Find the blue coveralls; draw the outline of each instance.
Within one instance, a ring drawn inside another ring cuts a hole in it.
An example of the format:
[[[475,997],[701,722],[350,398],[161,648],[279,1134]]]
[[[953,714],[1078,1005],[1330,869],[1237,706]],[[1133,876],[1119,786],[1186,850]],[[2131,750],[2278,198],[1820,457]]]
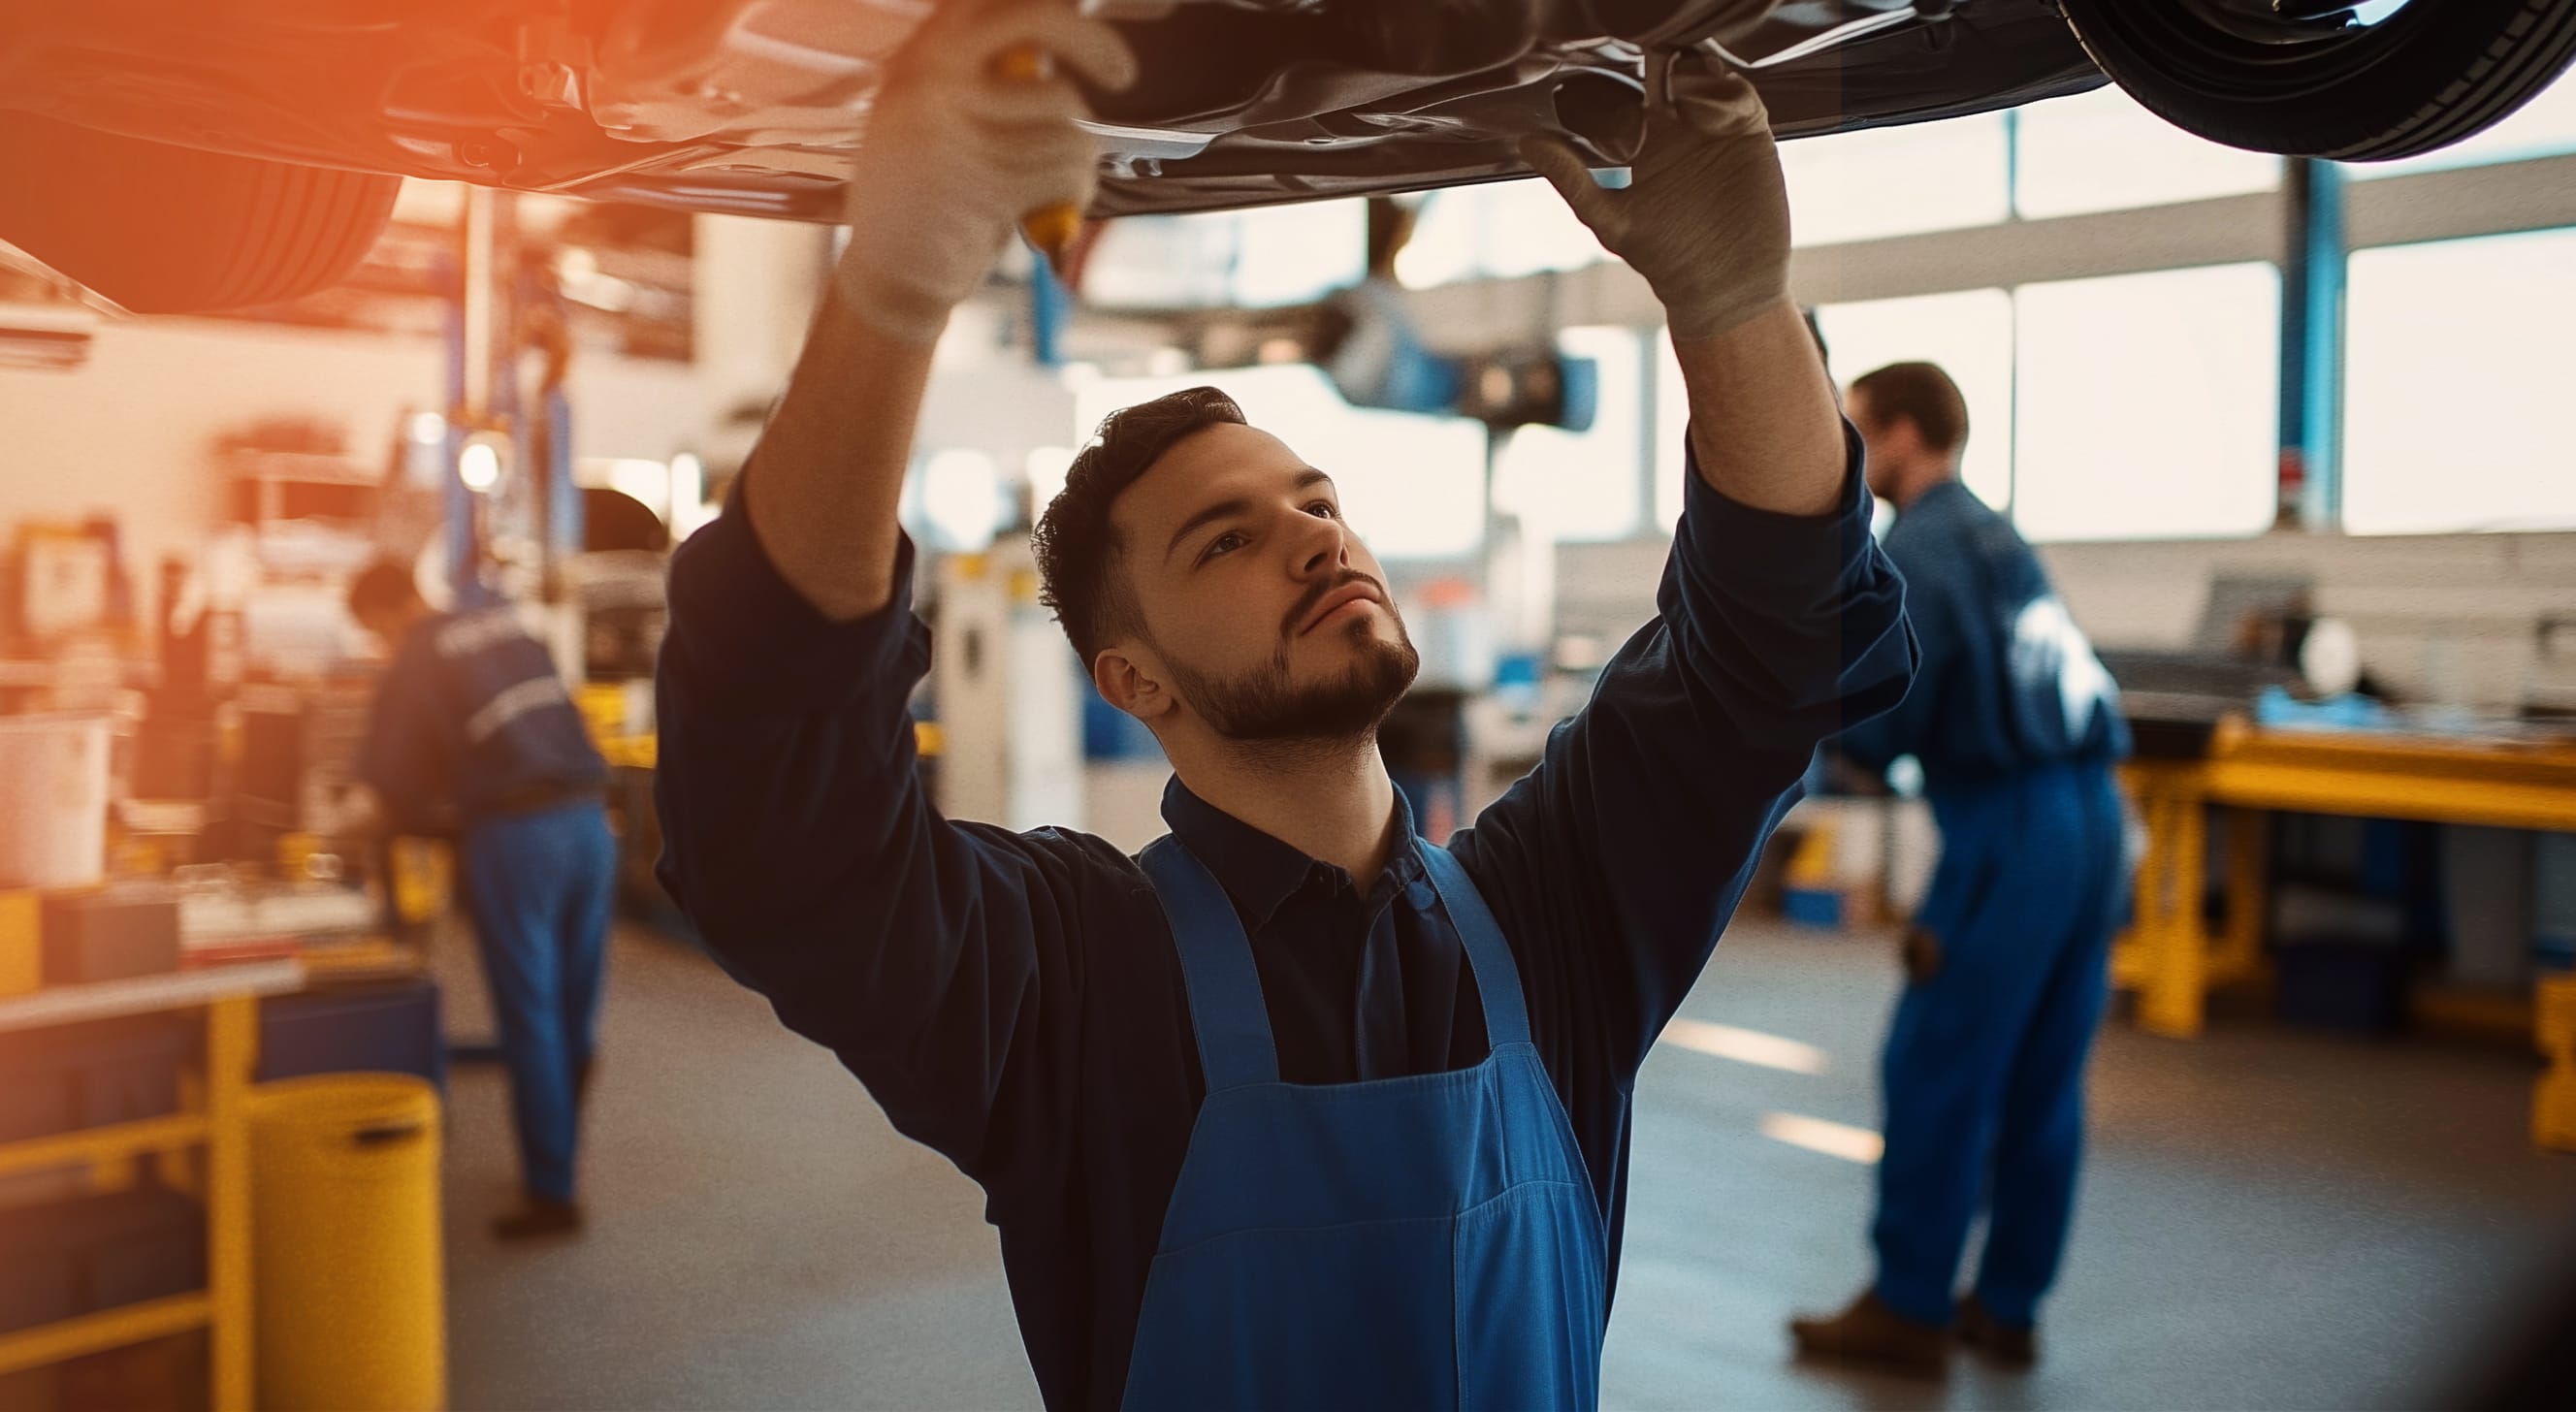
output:
[[[1928,491],[1902,513],[1884,546],[1903,574],[1923,661],[1911,692],[1897,711],[1843,735],[1845,753],[1877,769],[1906,754],[1919,759],[1942,840],[1942,857],[1915,918],[1908,984],[1894,1013],[1882,1061],[1885,1141],[1874,1230],[1878,1296],[1902,1316],[1946,1325],[1968,1231],[1982,1209],[1989,1221],[1974,1292],[1998,1322],[2028,1326],[2057,1272],[2069,1227],[2083,1141],[2083,1066],[2106,999],[2108,946],[2125,884],[2123,814],[2111,768],[2129,749],[2113,683],[2052,589],[2035,554],[2007,522],[1955,481]]]
[[[574,1197],[577,1084],[591,1062],[615,883],[616,849],[603,806],[607,770],[544,647],[522,629],[508,609],[426,618],[405,635],[379,688],[356,769],[400,826],[420,832],[458,831],[465,900],[478,936],[508,1070],[527,1190],[563,1202]]]
[[[1422,846],[1428,876],[1459,937],[1483,1007],[1491,1054],[1471,1068],[1344,1084],[1284,1084],[1251,944],[1224,887],[1186,847],[1167,836],[1139,858],[1170,921],[1207,1085],[1148,1277],[1122,1404],[1126,1408],[1594,1408],[1607,1303],[1605,1227],[1564,1107],[1534,1046],[1513,952],[1463,867],[1441,847]]]

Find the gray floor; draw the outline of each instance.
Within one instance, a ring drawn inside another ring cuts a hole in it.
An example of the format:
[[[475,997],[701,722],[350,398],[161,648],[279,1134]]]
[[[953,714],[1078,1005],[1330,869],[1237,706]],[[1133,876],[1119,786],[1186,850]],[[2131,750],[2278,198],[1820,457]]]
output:
[[[2107,1031],[2095,1069],[2095,1149],[2066,1280],[2049,1310],[2045,1366],[2020,1379],[1965,1365],[1944,1388],[1824,1372],[1789,1363],[1780,1322],[1792,1310],[1838,1303],[1862,1281],[1870,1169],[1763,1137],[1757,1125],[1775,1111],[1873,1126],[1872,1056],[1894,982],[1884,943],[1745,924],[1732,933],[1684,1014],[1821,1045],[1829,1067],[1810,1077],[1661,1047],[1641,1077],[1626,1261],[1606,1358],[1606,1402],[1616,1408],[2347,1408],[2420,1404],[2576,1204],[2576,1156],[2537,1156],[2524,1143],[2531,1063],[2517,1054],[2421,1044],[2377,1045],[2232,1021],[2196,1045]],[[977,1192],[939,1159],[898,1139],[826,1055],[779,1030],[765,1007],[684,948],[634,933],[619,938],[585,1180],[594,1226],[578,1243],[504,1250],[482,1233],[514,1186],[501,1077],[493,1070],[463,1070],[453,1089],[448,1188],[453,1394],[456,1408],[1016,1408],[1036,1406]]]

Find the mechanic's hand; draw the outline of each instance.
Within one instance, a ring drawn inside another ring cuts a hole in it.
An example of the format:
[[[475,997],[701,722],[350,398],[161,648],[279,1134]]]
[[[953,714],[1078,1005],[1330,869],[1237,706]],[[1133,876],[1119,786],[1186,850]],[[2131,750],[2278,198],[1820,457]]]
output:
[[[859,316],[885,333],[917,344],[936,341],[952,309],[981,285],[1023,214],[1062,203],[1086,206],[1095,187],[1097,151],[1092,139],[1074,125],[1087,108],[1067,69],[1109,89],[1123,89],[1135,79],[1136,63],[1124,40],[1106,23],[1081,17],[1067,0],[952,0],[939,6],[898,54],[866,120],[846,206],[852,236],[836,275],[840,295]],[[1053,69],[1042,79],[1008,77],[1001,72],[1003,56],[1029,49],[1047,57]]]
[[[1658,56],[1648,56],[1647,128],[1625,190],[1597,186],[1576,149],[1561,137],[1524,138],[1520,152],[1531,166],[1550,181],[1603,244],[1646,278],[1665,307],[1674,341],[1686,342],[1721,334],[1786,297],[1790,242],[1789,205],[1766,110],[1749,79],[1695,52],[1681,54],[1668,72]]]

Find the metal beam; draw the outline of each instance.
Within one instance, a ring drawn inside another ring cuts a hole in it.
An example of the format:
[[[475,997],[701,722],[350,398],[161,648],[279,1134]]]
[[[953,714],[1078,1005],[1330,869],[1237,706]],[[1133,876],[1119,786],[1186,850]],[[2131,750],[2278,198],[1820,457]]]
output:
[[[1792,257],[1792,292],[1802,303],[1829,304],[2224,264],[2287,260],[2288,192],[2279,191],[1801,248]],[[2563,156],[2348,182],[2348,231],[2350,249],[2576,226],[2576,153]],[[1466,281],[1408,293],[1408,300],[1438,351],[1489,344],[1499,332],[1524,333],[1558,310],[1571,324],[1660,324],[1662,313],[1644,282],[1616,261],[1565,273]]]
[[[2295,158],[2285,170],[2285,253],[2282,261],[2279,414],[2282,519],[2285,524],[2320,530],[2340,528],[2344,301],[2347,272],[2345,176],[2334,163]]]

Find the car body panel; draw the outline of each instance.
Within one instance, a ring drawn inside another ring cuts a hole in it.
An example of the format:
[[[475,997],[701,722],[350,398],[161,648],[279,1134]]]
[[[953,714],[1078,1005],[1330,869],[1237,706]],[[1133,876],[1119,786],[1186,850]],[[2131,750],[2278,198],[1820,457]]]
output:
[[[933,9],[927,0],[16,0],[12,35],[0,47],[0,141],[9,109],[168,144],[302,163],[707,211],[838,221],[851,208],[844,175],[886,65]],[[1125,95],[1096,95],[1105,174],[1093,215],[1194,211],[1488,181],[1527,174],[1512,149],[1527,131],[1568,132],[1610,166],[1623,164],[1619,132],[1633,128],[1645,50],[1723,32],[1737,55],[1756,59],[1872,14],[1909,8],[1888,0],[1413,0],[1406,5],[1314,4],[1304,0],[1112,0],[1109,10],[1143,55],[1145,80]],[[2104,80],[2045,0],[1959,0],[1954,8],[1756,74],[1784,138],[1985,111],[2098,86]]]

